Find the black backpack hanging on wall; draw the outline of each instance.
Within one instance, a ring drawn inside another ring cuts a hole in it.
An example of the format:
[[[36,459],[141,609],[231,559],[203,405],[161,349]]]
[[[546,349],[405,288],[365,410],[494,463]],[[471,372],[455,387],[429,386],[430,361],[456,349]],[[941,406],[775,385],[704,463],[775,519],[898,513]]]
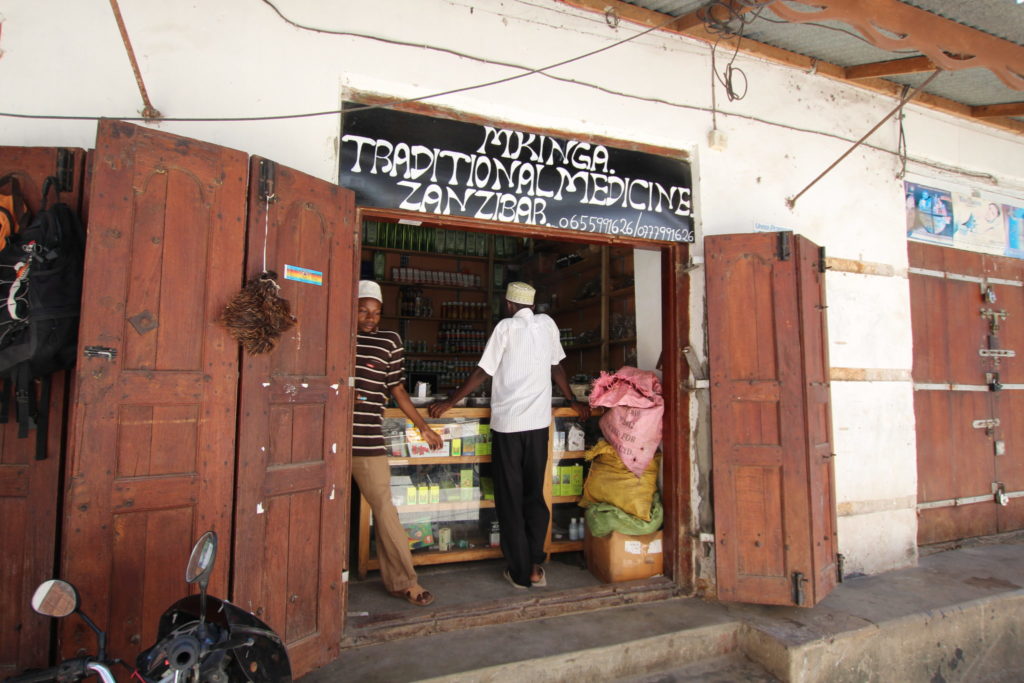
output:
[[[46,458],[46,440],[52,373],[73,367],[76,355],[84,260],[84,232],[79,217],[71,207],[58,200],[48,205],[48,196],[58,181],[51,176],[44,181],[40,211],[15,233],[10,234],[6,244],[0,251],[0,378],[4,378],[0,402],[0,423],[6,423],[9,419],[11,390],[13,385],[19,438],[26,438],[30,429],[37,428],[36,459]],[[37,399],[34,382],[40,379],[40,391]]]

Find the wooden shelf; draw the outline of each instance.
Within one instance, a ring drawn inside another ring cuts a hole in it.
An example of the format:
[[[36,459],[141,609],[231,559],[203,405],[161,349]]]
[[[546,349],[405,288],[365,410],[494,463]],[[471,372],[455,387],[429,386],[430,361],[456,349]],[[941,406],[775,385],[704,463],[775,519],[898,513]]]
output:
[[[446,352],[407,352],[403,355],[406,359],[411,358],[424,358],[442,360],[453,358],[480,358],[482,351],[477,353],[469,352],[448,353]]]
[[[625,338],[617,339],[613,340],[609,340],[608,344],[612,345],[635,344],[637,340],[636,341],[636,337],[629,337]]]
[[[486,508],[494,508],[494,500],[477,499],[466,501],[451,501],[440,503],[434,503],[396,506],[398,513],[417,512],[452,511]]]
[[[570,552],[583,550],[583,541],[552,541],[546,545],[545,551],[549,553]]]
[[[434,550],[415,550],[411,553],[414,566],[430,565],[498,558],[502,556],[501,548],[481,547],[466,549],[455,549],[445,552]],[[376,570],[380,568],[379,561],[375,556],[368,559],[366,569],[371,570]]]
[[[591,270],[596,270],[601,268],[601,260],[595,255],[590,257],[586,257],[581,260],[563,268],[556,268],[552,271],[547,273],[538,274],[538,279],[548,281],[555,277],[563,277],[585,273]]]
[[[491,462],[491,455],[483,455],[475,456],[446,456],[424,457],[398,457],[388,456],[388,465],[395,466],[424,465],[470,464],[479,463],[487,463]]]
[[[451,261],[456,260],[488,261],[491,257],[486,255],[472,255],[462,254],[440,253],[410,249],[406,249],[368,245],[364,243],[362,246],[362,251],[376,251],[429,257]],[[507,259],[501,259],[495,258],[494,261],[504,261]]]
[[[585,344],[574,345],[568,346],[563,346],[563,350],[567,351],[587,350],[592,349],[599,348],[603,345],[603,341],[596,341]]]
[[[386,286],[409,287],[417,287],[434,290],[445,290],[478,293],[483,294],[483,286],[465,286],[415,282],[403,282],[388,280],[382,280],[377,283]]]
[[[556,504],[577,503],[581,498],[580,494],[573,496],[553,496],[551,502],[552,504]]]
[[[586,451],[553,451],[553,460],[571,460],[584,459],[585,457]]]
[[[457,407],[450,410],[444,414],[443,418],[437,419],[464,418],[490,418],[490,409],[487,407]],[[405,414],[398,408],[387,408],[384,412],[383,418],[399,418],[406,419]],[[429,416],[426,407],[418,407],[417,412],[426,418],[428,422],[434,419]]]
[[[486,325],[487,321],[482,321],[478,318],[469,319],[464,317],[439,317],[433,316],[427,317],[423,315],[381,315],[382,321],[425,321],[433,323],[470,323],[474,325]]]

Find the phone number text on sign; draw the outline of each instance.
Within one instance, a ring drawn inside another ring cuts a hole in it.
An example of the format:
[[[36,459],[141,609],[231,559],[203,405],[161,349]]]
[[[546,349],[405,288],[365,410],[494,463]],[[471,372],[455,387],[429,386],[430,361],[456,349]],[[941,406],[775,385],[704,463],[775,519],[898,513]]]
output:
[[[693,232],[690,228],[646,224],[642,224],[642,215],[635,220],[629,220],[625,218],[614,218],[574,214],[570,217],[562,217],[558,219],[558,227],[583,232],[616,235],[646,239],[693,243],[695,238]]]

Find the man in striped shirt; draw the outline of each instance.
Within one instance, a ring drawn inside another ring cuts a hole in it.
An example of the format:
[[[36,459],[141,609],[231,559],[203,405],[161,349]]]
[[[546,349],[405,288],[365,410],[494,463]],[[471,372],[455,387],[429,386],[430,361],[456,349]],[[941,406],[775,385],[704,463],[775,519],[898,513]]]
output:
[[[542,565],[546,556],[544,548],[550,514],[543,496],[548,449],[549,426],[552,419],[552,380],[583,420],[590,416],[589,404],[575,402],[561,360],[565,357],[557,327],[549,315],[533,313],[535,289],[524,282],[512,282],[506,290],[506,309],[508,316],[495,326],[477,366],[463,385],[444,401],[432,404],[429,409],[430,416],[440,417],[456,402],[473,391],[489,377],[493,378],[490,425],[493,438],[492,468],[495,481],[495,502],[500,530],[500,545],[508,566],[503,575],[514,587],[546,586],[546,579]]]
[[[413,565],[406,532],[400,521],[391,497],[391,477],[382,430],[383,411],[389,398],[393,397],[400,408],[418,429],[431,448],[441,448],[443,439],[428,426],[410,400],[405,387],[403,344],[397,332],[378,330],[382,306],[381,288],[376,282],[364,280],[359,282],[357,324],[355,405],[353,411],[352,468],[353,477],[372,509],[382,581],[390,594],[419,606],[429,605],[435,597],[419,585]]]

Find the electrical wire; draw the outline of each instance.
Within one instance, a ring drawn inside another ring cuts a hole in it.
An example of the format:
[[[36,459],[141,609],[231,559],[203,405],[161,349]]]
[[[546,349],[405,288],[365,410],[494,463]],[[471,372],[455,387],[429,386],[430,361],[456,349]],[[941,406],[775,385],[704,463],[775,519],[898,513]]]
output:
[[[730,101],[742,100],[747,94],[749,83],[745,72],[734,66],[747,26],[757,20],[760,14],[776,0],[734,0],[730,3],[723,0],[715,0],[697,11],[697,16],[704,24],[709,33],[718,36],[711,48],[712,72],[714,76],[722,85]],[[733,54],[721,75],[715,65],[715,55],[719,41],[726,36],[733,36],[737,38]],[[741,77],[743,82],[742,93],[736,88],[736,76]],[[748,10],[754,10],[752,14]]]
[[[660,29],[676,21],[676,17],[671,17],[665,21],[612,43],[576,56],[537,69],[508,64],[512,68],[524,69],[522,73],[476,84],[382,104],[358,105],[350,108],[293,114],[233,117],[160,117],[160,122],[235,122],[309,118],[382,108],[391,108],[402,105],[489,87],[506,83],[536,74],[547,75],[547,71],[582,60],[617,47]],[[268,0],[262,0],[288,23],[302,29],[331,34],[368,38],[394,44],[409,46],[414,45],[363,34],[306,27],[287,18]],[[0,116],[62,120],[98,120],[106,117],[67,115],[30,115],[0,112]],[[154,120],[146,117],[116,117],[124,121]],[[438,50],[463,57],[468,55],[445,49]]]
[[[906,176],[907,164],[907,144],[904,124],[905,112],[901,109],[898,118],[898,127],[897,154],[900,164],[900,169],[897,174],[897,178],[902,179]],[[909,85],[904,85],[900,99],[906,100],[910,87]]]
[[[334,116],[353,111],[395,107],[399,105],[439,97],[452,92],[461,92],[496,84],[534,74],[556,81],[587,88],[613,96],[685,110],[716,114],[745,120],[795,132],[821,136],[849,143],[854,142],[853,138],[825,131],[791,125],[752,115],[725,111],[717,108],[672,101],[663,98],[638,95],[571,78],[552,74],[547,71],[633,40],[678,20],[674,15],[665,22],[603,48],[545,67],[533,69],[519,65],[481,58],[445,48],[388,39],[362,34],[305,27],[284,17],[269,0],[260,0],[276,11],[286,22],[305,30],[364,38],[401,46],[418,47],[445,53],[483,63],[525,70],[523,74],[482,84],[384,104],[360,105],[350,108],[277,115],[225,117],[162,117],[160,122],[241,122],[295,119]],[[96,121],[106,118],[128,121],[143,121],[153,123],[153,119],[140,116],[114,116],[29,114],[0,111],[0,117],[40,120],[83,120]],[[976,172],[908,156],[907,160],[925,167],[984,180],[998,185],[998,179],[990,173]],[[865,142],[860,145],[878,152],[899,156],[899,152]],[[759,0],[736,0],[750,4]]]

